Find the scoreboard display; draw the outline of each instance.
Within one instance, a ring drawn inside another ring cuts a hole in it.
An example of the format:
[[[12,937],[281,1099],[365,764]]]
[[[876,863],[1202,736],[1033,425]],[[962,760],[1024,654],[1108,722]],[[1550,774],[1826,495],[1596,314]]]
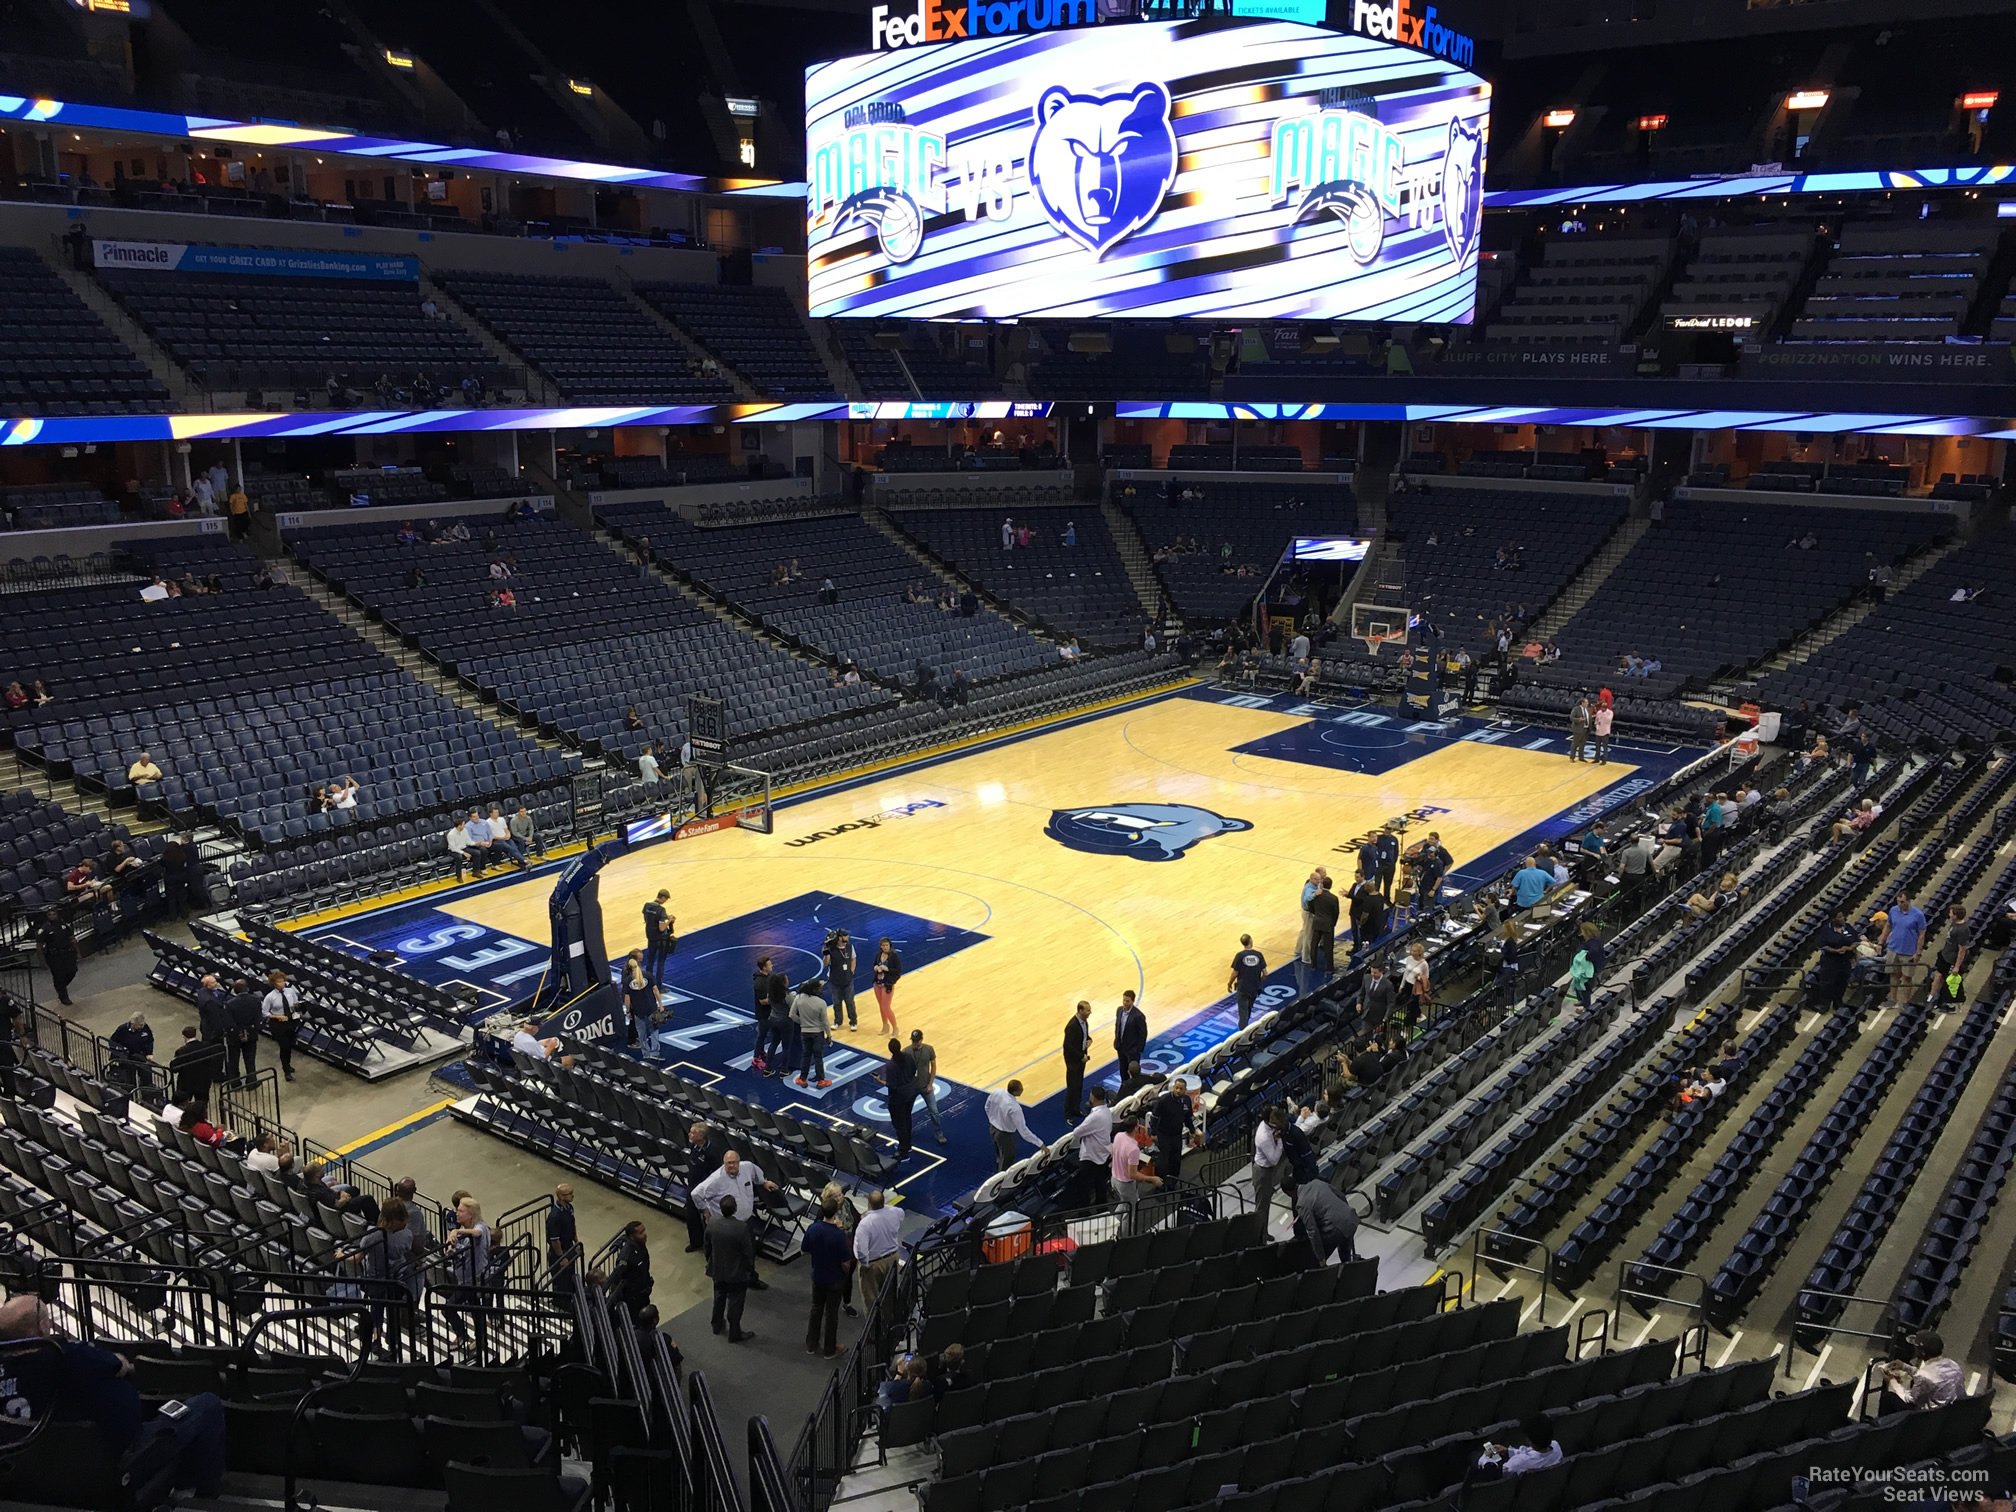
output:
[[[813,316],[963,320],[1180,317],[1465,322],[1474,317],[1490,86],[1449,59],[1397,43],[1279,20],[1217,18],[1098,25],[908,46],[817,64],[807,70],[809,307]]]

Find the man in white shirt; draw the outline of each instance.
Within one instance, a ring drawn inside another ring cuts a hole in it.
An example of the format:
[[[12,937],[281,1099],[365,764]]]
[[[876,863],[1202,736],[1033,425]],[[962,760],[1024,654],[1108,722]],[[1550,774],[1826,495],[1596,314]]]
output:
[[[868,1211],[858,1219],[854,1233],[854,1251],[860,1274],[860,1294],[864,1307],[871,1306],[881,1294],[889,1270],[898,1263],[902,1215],[899,1210],[888,1205],[885,1193],[878,1189],[868,1193]]]
[[[721,1202],[724,1197],[735,1197],[735,1211],[754,1227],[756,1210],[756,1188],[775,1192],[776,1184],[766,1179],[761,1167],[731,1149],[724,1154],[721,1167],[693,1187],[688,1200],[700,1204],[704,1222],[711,1222],[722,1214]],[[753,1278],[749,1284],[756,1289],[767,1289],[767,1282]]]
[[[655,745],[647,744],[638,759],[639,778],[646,783],[658,783],[662,778],[661,768],[655,753]]]
[[[1310,655],[1311,643],[1307,634],[1298,631],[1289,644],[1289,656],[1292,663],[1306,663]]]
[[[537,1035],[537,1021],[528,1020],[520,1026],[510,1041],[513,1053],[521,1053],[541,1061],[547,1060],[560,1046],[557,1038],[540,1039]]]
[[[1084,1207],[1098,1204],[1110,1177],[1113,1119],[1108,1102],[1109,1095],[1104,1085],[1095,1085],[1089,1091],[1089,1110],[1073,1131],[1077,1155],[1074,1185],[1067,1199],[1067,1207]]]
[[[297,1016],[301,996],[283,973],[276,970],[269,974],[269,990],[261,1001],[261,1015],[264,1026],[275,1042],[284,1079],[293,1082],[292,1056],[298,1030]]]
[[[445,836],[446,847],[455,859],[457,881],[461,880],[467,873],[470,863],[470,840],[465,824],[459,821],[447,830]]]
[[[354,777],[345,776],[333,788],[333,808],[340,810],[353,810],[357,808],[357,795],[361,787]]]
[[[985,1106],[997,1159],[997,1171],[1004,1171],[1015,1162],[1019,1136],[1040,1149],[1043,1142],[1028,1129],[1025,1113],[1019,1101],[1023,1088],[1019,1080],[1010,1080],[1005,1087],[989,1093]]]
[[[1253,1143],[1252,1181],[1255,1211],[1260,1214],[1264,1229],[1269,1222],[1274,1194],[1278,1186],[1283,1150],[1278,1126],[1283,1116],[1279,1109],[1269,1106],[1255,1131]]]

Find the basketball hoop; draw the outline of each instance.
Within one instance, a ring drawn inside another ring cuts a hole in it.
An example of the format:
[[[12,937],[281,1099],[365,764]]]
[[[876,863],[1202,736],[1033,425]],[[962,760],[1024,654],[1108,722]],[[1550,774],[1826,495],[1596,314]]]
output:
[[[1399,607],[1367,603],[1358,603],[1351,606],[1351,636],[1365,644],[1369,659],[1380,660],[1382,647],[1389,644],[1405,647],[1409,639],[1410,614],[1407,610]]]

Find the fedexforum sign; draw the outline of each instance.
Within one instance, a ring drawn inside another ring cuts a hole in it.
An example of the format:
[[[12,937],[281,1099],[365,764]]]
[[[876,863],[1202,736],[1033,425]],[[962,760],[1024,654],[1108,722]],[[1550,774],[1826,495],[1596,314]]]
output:
[[[900,13],[887,4],[876,4],[871,14],[871,48],[877,50],[972,38],[982,38],[1091,25],[1098,20],[1095,0],[916,0],[914,8]]]
[[[1435,5],[1421,6],[1421,0],[1352,0],[1351,29],[1358,34],[1414,48],[1467,68],[1474,60],[1474,39],[1439,22]]]

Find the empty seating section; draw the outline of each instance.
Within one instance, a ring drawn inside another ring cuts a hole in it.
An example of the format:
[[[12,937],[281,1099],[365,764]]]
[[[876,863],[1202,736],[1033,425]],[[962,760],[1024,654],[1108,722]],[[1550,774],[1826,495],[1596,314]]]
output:
[[[1996,668],[2016,663],[2016,624],[1992,610],[1993,598],[1955,602],[1954,593],[1981,590],[2009,581],[2016,570],[2016,538],[2004,530],[1958,547],[1869,613],[1868,617],[1803,661],[1760,678],[1759,692],[1766,700],[1791,708],[1803,701],[1863,704],[1865,720],[1884,737],[1907,742],[1922,738],[1980,744],[2005,739],[2016,726],[2016,690],[1996,677]]]
[[[896,327],[900,339],[895,347],[886,346],[869,323],[842,319],[825,322],[826,328],[837,333],[841,354],[859,385],[861,396],[873,399],[896,399],[950,397],[995,397],[1001,392],[999,381],[984,362],[946,353],[942,344],[948,340],[965,341],[957,331],[949,337],[937,329],[916,326]]]
[[[0,410],[56,416],[157,412],[167,407],[168,390],[34,251],[0,246],[0,308],[7,312],[5,329],[0,331]]]
[[[0,488],[0,519],[8,528],[24,530],[118,524],[122,517],[118,501],[104,497],[99,488],[86,484],[51,483],[14,485]]]
[[[403,386],[418,376],[458,395],[464,377],[477,376],[493,389],[511,380],[477,338],[450,319],[430,319],[423,313],[417,284],[100,269],[99,280],[157,343],[201,384],[210,388],[283,388],[319,390],[332,375],[357,390],[386,377]]]
[[[1733,673],[1779,650],[1862,589],[1873,562],[1897,563],[1951,531],[1951,522],[1936,516],[1901,512],[1760,505],[1709,496],[1680,500],[1654,525],[1555,637],[1563,653],[1559,661],[1540,665],[1531,675],[1540,682],[1559,685],[1607,683],[1623,691],[1668,694],[1689,682]],[[1619,679],[1618,661],[1626,652],[1660,660],[1663,669],[1650,679]],[[1816,544],[1805,550],[1795,544],[1810,535]]]
[[[795,725],[886,702],[891,695],[869,684],[835,685],[827,672],[746,634],[569,525],[533,518],[487,528],[496,544],[402,545],[385,525],[341,526],[294,535],[289,549],[317,575],[384,618],[385,625],[526,722],[589,749],[634,758],[650,740],[676,757],[690,692],[723,696],[734,736]],[[513,561],[516,608],[486,608],[492,559]],[[625,730],[625,712],[635,705],[646,728]],[[426,578],[420,586],[407,586],[415,568]]]
[[[706,529],[690,525],[658,503],[603,506],[597,517],[629,541],[648,536],[656,554],[784,639],[800,641],[840,663],[852,662],[877,679],[914,684],[918,665],[929,666],[945,681],[959,668],[976,684],[1056,663],[1057,651],[984,606],[971,617],[938,609],[935,600],[946,586],[916,559],[853,513],[795,520],[783,532],[770,527]],[[783,549],[799,563],[803,576],[791,582],[775,582]],[[820,603],[821,583],[830,577],[839,596],[836,604]],[[933,601],[910,604],[905,595],[913,589]]]
[[[252,589],[253,557],[207,536],[194,549],[156,556],[156,567],[174,576],[185,568],[219,577],[225,592],[145,603],[137,580],[0,597],[0,636],[22,681],[40,677],[62,692],[57,702],[13,714],[15,745],[25,759],[123,801],[157,807],[179,823],[218,823],[268,846],[513,797],[564,781],[570,760],[483,722],[417,683],[293,588]],[[315,787],[348,775],[361,783],[355,810],[318,813],[308,800]],[[160,783],[134,786],[125,774],[143,749],[164,772]]]
[[[1145,612],[1133,588],[1118,549],[1096,504],[1082,507],[1007,507],[1015,526],[1027,525],[1033,536],[1028,547],[1002,548],[1003,516],[988,508],[899,510],[890,516],[898,529],[959,574],[1060,634],[1076,636],[1093,645],[1120,645],[1138,641]],[[1075,530],[1076,545],[1063,545],[1066,530]]]
[[[1790,341],[1879,341],[1940,342],[1958,333],[1994,257],[1999,233],[1994,225],[1923,223],[1907,226],[1849,224],[1842,229],[1837,247],[1791,328]]]
[[[1993,1033],[2008,1004],[1985,997],[1974,1004],[1895,1128],[1822,1256],[1809,1275],[1798,1302],[1801,1322],[1825,1324],[1838,1317],[1901,1211],[1904,1196],[1919,1177],[1969,1081],[1990,1046]],[[1978,1217],[1954,1222],[1944,1212],[1935,1217],[1933,1232],[1941,1242],[1963,1241],[1971,1223],[1978,1235]]]
[[[1562,342],[1585,345],[1618,343],[1635,324],[1673,257],[1673,243],[1666,237],[1624,234],[1609,236],[1554,235],[1547,241],[1540,263],[1527,268],[1486,325],[1486,338],[1495,342]]]
[[[1157,480],[1130,480],[1111,484],[1113,501],[1132,516],[1153,556],[1156,574],[1181,612],[1206,622],[1230,618],[1253,598],[1297,535],[1355,535],[1358,525],[1355,498],[1350,485],[1313,481],[1306,485],[1211,481],[1182,486]],[[1182,499],[1183,486],[1198,494],[1194,499]]]
[[[636,285],[637,294],[726,366],[747,380],[761,398],[772,399],[811,399],[833,396],[834,387],[823,360],[812,346],[806,325],[784,290],[775,287],[646,283]]]
[[[1110,350],[1099,352],[1070,351],[1063,332],[1049,332],[1049,350],[1029,359],[1027,382],[1030,395],[1050,399],[1127,399],[1145,395],[1203,398],[1209,391],[1209,372],[1205,354],[1196,347],[1196,338],[1179,330],[1171,336],[1160,330],[1133,330],[1124,325],[1110,328]]]
[[[1476,654],[1484,624],[1501,618],[1506,605],[1525,605],[1529,620],[1558,595],[1623,522],[1629,503],[1627,496],[1520,491],[1438,484],[1429,489],[1413,488],[1388,500],[1389,527],[1404,534],[1407,608],[1429,614],[1442,633]],[[1517,568],[1498,568],[1500,551],[1515,545]]]
[[[1777,316],[1798,283],[1814,250],[1814,234],[1810,227],[1731,228],[1703,234],[1691,260],[1662,303],[1660,316],[1667,321],[1710,316],[1748,317],[1750,325],[1732,329],[1741,338],[1754,340],[1770,330]]]
[[[498,337],[546,375],[568,401],[602,404],[696,402],[728,402],[737,396],[726,377],[703,375],[690,352],[610,283],[587,277],[452,271],[435,271],[433,279]]]

